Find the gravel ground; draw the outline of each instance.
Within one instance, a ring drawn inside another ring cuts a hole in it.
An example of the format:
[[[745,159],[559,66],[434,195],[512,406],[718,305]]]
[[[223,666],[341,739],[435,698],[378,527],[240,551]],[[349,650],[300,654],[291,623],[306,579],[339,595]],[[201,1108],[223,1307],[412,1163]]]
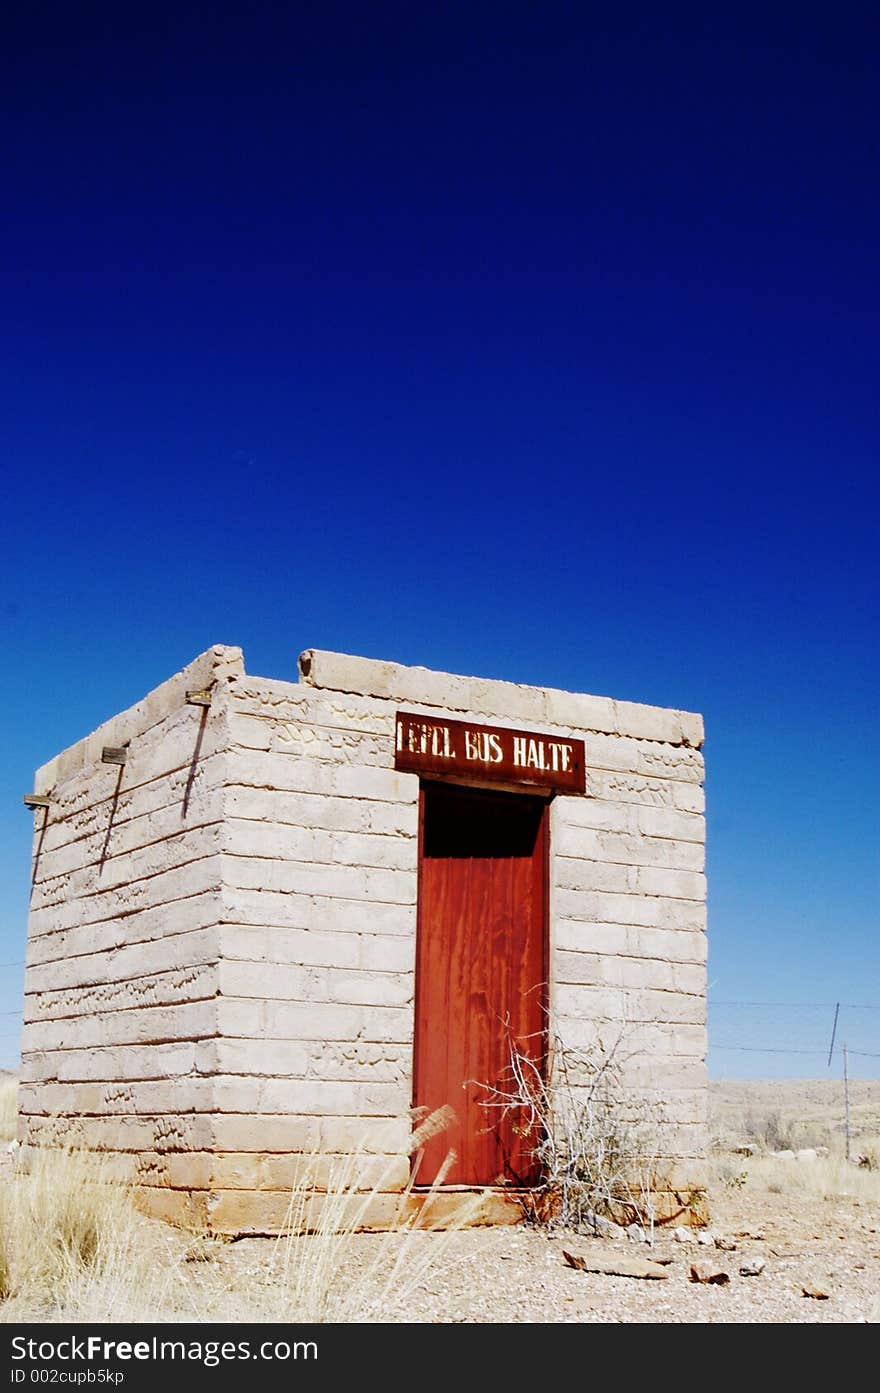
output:
[[[431,1323],[620,1323],[679,1322],[820,1323],[880,1321],[880,1206],[874,1201],[719,1186],[711,1196],[711,1234],[722,1239],[726,1247],[677,1242],[670,1231],[658,1230],[652,1245],[626,1239],[611,1241],[516,1226],[434,1234],[361,1234],[350,1236],[334,1255],[333,1288],[340,1296],[355,1294],[355,1305],[346,1312],[332,1300],[324,1318]],[[302,1319],[289,1308],[286,1292],[268,1276],[279,1253],[274,1239],[247,1239],[226,1243],[194,1239],[153,1221],[143,1221],[157,1252],[157,1265],[173,1267],[184,1276],[173,1303],[161,1301],[121,1319],[236,1321]],[[650,1280],[577,1271],[565,1262],[563,1250],[593,1258],[600,1254],[666,1261],[667,1280]],[[688,1280],[693,1262],[711,1262],[730,1275],[727,1285],[701,1285]],[[0,1320],[57,1318],[60,1312],[2,1304]],[[759,1276],[742,1276],[739,1268],[755,1258],[766,1263]],[[404,1258],[399,1273],[385,1291],[385,1280],[397,1257]],[[181,1260],[191,1246],[205,1251],[205,1260]],[[804,1287],[828,1294],[824,1300],[804,1294]],[[11,1172],[3,1165],[0,1182]]]
[[[863,1202],[789,1197],[751,1191],[720,1194],[713,1203],[712,1233],[736,1244],[735,1251],[678,1242],[661,1230],[652,1246],[627,1240],[610,1243],[570,1234],[551,1236],[525,1227],[471,1230],[443,1237],[439,1264],[410,1290],[384,1304],[376,1318],[394,1321],[506,1323],[541,1322],[859,1322],[880,1320],[880,1213]],[[667,1280],[647,1280],[575,1271],[564,1262],[563,1249],[592,1256],[599,1252],[669,1260]],[[358,1281],[381,1247],[389,1255],[402,1240],[396,1235],[357,1235],[346,1257],[346,1283]],[[227,1246],[220,1261],[229,1268],[263,1267],[264,1240],[246,1240]],[[700,1285],[689,1281],[689,1268],[694,1261],[710,1261],[731,1275],[728,1285]],[[740,1267],[754,1257],[767,1262],[761,1276],[740,1276]],[[827,1292],[827,1300],[803,1295],[804,1286]],[[413,1235],[422,1244],[437,1244],[438,1235]]]

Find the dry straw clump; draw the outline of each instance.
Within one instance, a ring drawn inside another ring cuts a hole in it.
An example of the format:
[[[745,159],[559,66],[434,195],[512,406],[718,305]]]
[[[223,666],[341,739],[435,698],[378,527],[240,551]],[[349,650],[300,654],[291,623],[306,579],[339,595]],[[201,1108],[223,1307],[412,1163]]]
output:
[[[95,1318],[125,1320],[145,1316],[152,1299],[161,1300],[164,1279],[172,1275],[163,1264],[156,1265],[155,1242],[149,1241],[128,1189],[112,1179],[106,1159],[68,1147],[55,1149],[34,1147],[18,1159],[14,1171],[0,1185],[0,1319]]]
[[[183,1233],[138,1214],[135,1190],[114,1177],[108,1158],[71,1147],[29,1147],[0,1182],[0,1321],[45,1320],[141,1321],[146,1320],[365,1321],[406,1310],[406,1293],[444,1265],[452,1232],[478,1217],[482,1197],[467,1197],[441,1233],[431,1216],[432,1194],[414,1197],[409,1186],[400,1194],[393,1231],[356,1243],[355,1236],[365,1226],[373,1200],[390,1189],[391,1172],[366,1186],[362,1179],[376,1159],[363,1152],[346,1157],[305,1156],[292,1160],[292,1183],[285,1229],[278,1239],[253,1239],[244,1244],[222,1242],[206,1234]],[[414,1151],[448,1124],[442,1112],[426,1119],[413,1135]]]
[[[17,1079],[13,1076],[0,1077],[0,1144],[7,1144],[15,1138],[17,1125],[17,1098],[18,1088]]]
[[[352,1322],[387,1318],[390,1309],[405,1310],[406,1295],[431,1271],[437,1271],[449,1254],[450,1235],[479,1219],[483,1195],[463,1195],[455,1214],[432,1219],[435,1198],[455,1157],[451,1149],[429,1192],[413,1195],[412,1177],[398,1198],[396,1215],[387,1234],[378,1235],[368,1246],[354,1238],[367,1224],[376,1199],[391,1188],[391,1171],[379,1175],[368,1189],[359,1184],[365,1158],[357,1155],[336,1158],[327,1175],[326,1158],[304,1158],[290,1197],[284,1231],[275,1243],[260,1301],[267,1319]],[[424,1117],[414,1131],[410,1151],[415,1157],[428,1141],[448,1129],[452,1111],[444,1107]],[[316,1192],[309,1172],[321,1162],[321,1202],[315,1206]]]

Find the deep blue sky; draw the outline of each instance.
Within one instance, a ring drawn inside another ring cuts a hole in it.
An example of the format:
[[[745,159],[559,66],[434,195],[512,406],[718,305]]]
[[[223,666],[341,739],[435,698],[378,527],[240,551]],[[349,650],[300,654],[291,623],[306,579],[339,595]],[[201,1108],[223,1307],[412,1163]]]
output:
[[[3,760],[0,794],[0,963],[24,956],[31,819],[20,805],[37,766],[217,641],[242,644],[251,672],[293,678],[297,652],[310,645],[704,711],[707,723],[711,994],[719,1000],[879,1003],[877,610],[880,27],[861,7],[744,9],[392,4],[195,7],[33,7],[5,22],[0,82],[5,152],[2,189],[2,506]],[[823,1072],[821,1058],[715,1054],[717,1073]],[[0,1011],[19,1007],[21,968],[0,970]],[[863,1049],[880,1051],[880,1011],[861,1015]],[[0,1064],[16,1057],[15,1016],[0,1021]],[[813,1046],[814,1024],[779,1043]]]

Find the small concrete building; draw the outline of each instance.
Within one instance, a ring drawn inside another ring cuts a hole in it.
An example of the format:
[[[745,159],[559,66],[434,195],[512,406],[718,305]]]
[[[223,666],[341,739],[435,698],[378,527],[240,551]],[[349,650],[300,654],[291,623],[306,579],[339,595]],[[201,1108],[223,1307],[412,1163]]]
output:
[[[298,683],[248,676],[240,649],[218,646],[38,771],[22,1058],[21,1140],[68,1138],[111,1154],[154,1214],[226,1233],[272,1233],[284,1226],[295,1169],[307,1162],[319,1203],[323,1161],[363,1152],[362,1184],[376,1187],[367,1222],[380,1226],[434,1181],[441,1185],[437,1212],[460,1203],[462,1192],[489,1187],[485,1217],[512,1212],[509,1196],[539,1182],[533,1137],[515,1112],[486,1104],[509,1089],[511,1050],[541,1079],[562,1051],[591,1051],[624,1037],[619,1063],[629,1096],[658,1104],[653,1164],[661,1214],[683,1220],[703,1186],[707,1131],[703,725],[695,714],[310,650],[300,656]],[[411,1155],[414,1119],[445,1108],[448,1128]]]

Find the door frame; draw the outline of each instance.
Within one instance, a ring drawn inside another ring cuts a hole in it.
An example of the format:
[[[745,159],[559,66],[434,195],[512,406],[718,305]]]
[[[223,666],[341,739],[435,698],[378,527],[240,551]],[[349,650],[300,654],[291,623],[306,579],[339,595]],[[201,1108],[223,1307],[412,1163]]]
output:
[[[411,1105],[415,1109],[418,1092],[418,1068],[417,1029],[422,991],[420,963],[420,936],[422,929],[422,904],[421,887],[423,854],[426,786],[459,787],[463,793],[507,794],[520,797],[525,796],[543,803],[538,836],[541,842],[543,915],[542,920],[542,974],[540,1007],[543,1015],[541,1070],[544,1081],[549,1077],[552,1048],[549,1028],[552,985],[550,981],[551,946],[550,941],[550,812],[555,793],[542,793],[534,789],[482,784],[465,784],[459,780],[420,778],[418,820],[415,968],[412,1044],[412,1082]],[[470,1184],[435,1187],[452,1190],[470,1190],[476,1188]],[[499,1187],[480,1185],[479,1190],[497,1189],[513,1194],[516,1187]],[[415,1182],[414,1190],[435,1188]],[[415,1157],[411,1157],[411,1172],[415,1165]]]

